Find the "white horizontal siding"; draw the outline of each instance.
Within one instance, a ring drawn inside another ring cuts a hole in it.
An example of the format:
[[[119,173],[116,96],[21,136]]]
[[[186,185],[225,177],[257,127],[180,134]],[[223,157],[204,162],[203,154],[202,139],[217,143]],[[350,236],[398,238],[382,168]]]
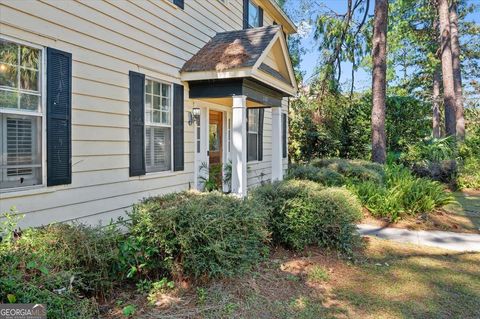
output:
[[[186,189],[193,185],[194,157],[194,129],[185,122],[185,171],[179,172],[155,173],[140,177],[129,177],[129,80],[128,71],[137,71],[163,81],[180,83],[179,70],[184,63],[218,32],[242,29],[242,0],[231,0],[225,5],[216,0],[188,0],[185,4],[185,10],[181,10],[163,0],[99,0],[31,1],[1,0],[0,5],[0,35],[66,51],[72,53],[73,64],[72,97],[72,184],[68,185],[0,194],[0,211],[7,211],[12,205],[27,216],[21,225],[39,225],[57,221],[78,220],[91,223],[104,222],[122,215],[135,203],[148,196]],[[265,118],[264,141],[264,161],[250,166],[249,175],[249,185],[258,184],[260,174],[265,173],[265,180],[269,180],[271,175],[271,113],[267,111]],[[187,121],[192,105],[191,101],[186,101],[184,117]],[[270,24],[271,20],[266,13],[265,23]],[[187,86],[184,94],[188,96]]]
[[[263,157],[262,161],[258,161],[247,163],[247,184],[249,188],[255,187],[263,183],[271,181],[272,159],[272,132],[271,128],[272,118],[272,113],[270,108],[266,108],[264,114],[263,141]]]

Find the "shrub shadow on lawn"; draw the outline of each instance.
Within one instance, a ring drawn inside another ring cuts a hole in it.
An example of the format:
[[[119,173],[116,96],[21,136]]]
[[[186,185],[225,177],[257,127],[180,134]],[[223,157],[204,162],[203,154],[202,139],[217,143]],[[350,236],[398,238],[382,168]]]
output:
[[[449,213],[460,216],[465,217],[477,231],[480,231],[480,191],[465,191],[463,192],[455,192],[454,195],[457,203],[451,204],[446,206],[445,209]]]
[[[480,297],[480,254],[476,253],[451,252],[427,247],[423,248],[402,244],[387,242],[379,244],[380,240],[374,240],[369,248],[368,256],[364,262],[350,278],[341,282],[339,286],[333,288],[337,298],[346,302],[358,313],[364,318],[480,318],[480,309],[477,304]]]

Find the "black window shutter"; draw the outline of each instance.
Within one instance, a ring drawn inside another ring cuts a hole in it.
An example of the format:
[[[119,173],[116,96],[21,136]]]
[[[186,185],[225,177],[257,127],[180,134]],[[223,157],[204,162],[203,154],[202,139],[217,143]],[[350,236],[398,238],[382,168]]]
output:
[[[173,105],[174,105],[173,116],[173,143],[174,147],[173,151],[174,165],[174,171],[184,171],[184,89],[183,85],[174,84]]]
[[[249,160],[249,113],[250,109],[248,107],[246,110],[246,143],[247,159],[247,163]]]
[[[249,27],[249,20],[248,22],[249,14],[249,0],[243,0],[243,29],[248,29]]]
[[[258,127],[258,161],[262,161],[263,159],[263,132],[264,114],[264,110],[265,109],[261,108],[259,110],[259,117],[258,122],[259,120]]]
[[[145,175],[146,171],[145,166],[145,136],[144,132],[145,120],[144,99],[145,81],[145,75],[136,72],[130,71],[129,76],[129,129],[130,143],[129,147],[130,151],[130,168],[129,172],[130,176],[138,176]]]
[[[283,113],[282,114],[282,157],[285,158],[287,157],[287,114]]]
[[[46,109],[47,125],[47,186],[71,184],[72,176],[71,157],[72,159],[71,138],[72,78],[72,54],[51,48],[47,48],[47,105]]]
[[[184,0],[173,0],[173,3],[182,9],[184,9]]]
[[[259,9],[259,27],[262,27],[264,22],[264,12],[262,8],[260,6]]]

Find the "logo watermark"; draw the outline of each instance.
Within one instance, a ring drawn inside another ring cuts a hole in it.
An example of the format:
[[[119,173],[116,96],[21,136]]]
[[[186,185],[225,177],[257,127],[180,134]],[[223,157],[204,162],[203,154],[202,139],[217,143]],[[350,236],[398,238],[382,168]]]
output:
[[[46,319],[47,317],[46,305],[40,304],[0,304],[0,319]]]

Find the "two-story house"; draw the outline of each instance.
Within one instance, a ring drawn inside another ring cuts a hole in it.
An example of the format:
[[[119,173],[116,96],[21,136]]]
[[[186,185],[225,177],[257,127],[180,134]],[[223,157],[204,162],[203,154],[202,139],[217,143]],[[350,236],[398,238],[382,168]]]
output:
[[[74,220],[90,223],[106,222],[123,214],[142,198],[193,188],[201,188],[213,165],[218,165],[225,176],[230,165],[231,179],[222,187],[245,197],[248,189],[263,182],[282,179],[287,165],[288,97],[295,95],[296,85],[286,43],[287,36],[295,32],[295,26],[274,0],[0,0],[0,212],[8,211],[13,205],[26,216],[21,225],[35,225]]]

